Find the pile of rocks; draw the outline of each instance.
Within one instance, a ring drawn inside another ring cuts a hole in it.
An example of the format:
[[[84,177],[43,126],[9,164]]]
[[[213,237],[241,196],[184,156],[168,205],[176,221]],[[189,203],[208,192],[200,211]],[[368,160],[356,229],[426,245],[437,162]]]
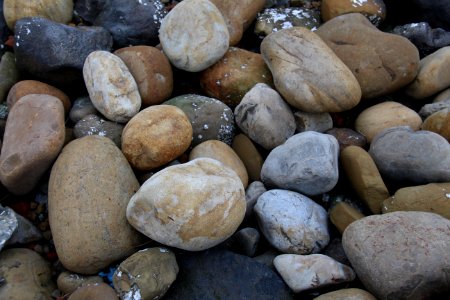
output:
[[[51,0],[25,1],[1,0],[0,122],[1,143],[0,166],[0,299],[305,299],[437,299],[450,293],[450,117],[450,5],[440,1],[324,0],[320,1],[218,0]]]

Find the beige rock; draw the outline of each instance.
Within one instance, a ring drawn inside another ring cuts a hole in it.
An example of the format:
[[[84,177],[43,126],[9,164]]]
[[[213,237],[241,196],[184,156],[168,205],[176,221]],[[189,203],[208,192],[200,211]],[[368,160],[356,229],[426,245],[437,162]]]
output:
[[[250,180],[255,181],[260,181],[260,174],[262,166],[264,161],[261,155],[253,143],[248,137],[243,134],[239,134],[234,137],[232,147],[243,163],[247,171]]]
[[[373,295],[366,291],[361,289],[355,288],[349,288],[345,289],[342,289],[320,295],[320,296],[313,299],[314,300],[376,300],[376,299]]]
[[[385,129],[400,126],[409,126],[413,131],[419,130],[422,124],[422,118],[413,110],[400,103],[391,101],[388,101],[377,104],[366,109],[359,114],[355,121],[355,129],[366,137],[370,144],[376,135]]]
[[[350,13],[360,13],[365,16],[376,26],[383,22],[386,17],[386,7],[383,1],[384,0],[322,0],[321,5],[321,14],[322,18],[325,22],[337,16]]]
[[[88,285],[79,288],[69,296],[68,300],[120,300],[116,293],[112,287],[105,283],[100,283],[98,284]]]
[[[192,140],[192,126],[186,114],[180,109],[174,106],[168,105],[157,105],[146,108],[140,112],[127,123],[122,133],[122,151],[132,166],[140,170],[150,170],[165,164],[173,160],[187,150]]]
[[[334,224],[341,234],[344,232],[348,225],[355,221],[364,217],[364,215],[356,209],[350,205],[345,202],[339,202],[329,211],[330,219],[333,224]]]
[[[318,35],[305,28],[294,27],[273,33],[266,37],[261,44],[261,53],[272,73],[276,88],[287,102],[300,110],[307,112],[339,112],[347,110],[357,105],[361,97],[361,90],[356,79],[349,69],[323,41]]]
[[[450,109],[448,108],[436,112],[424,120],[423,124],[422,125],[422,130],[425,130],[432,131],[439,134],[445,138],[449,141],[450,141]]]
[[[103,283],[103,279],[99,276],[86,276],[65,271],[60,273],[57,279],[57,285],[59,290],[64,294],[70,294],[74,292],[77,288],[88,285]]]
[[[215,160],[207,158],[200,158],[184,164],[168,167],[157,173],[145,182],[140,189],[131,199],[126,212],[128,221],[137,229],[152,239],[166,245],[192,251],[200,251],[217,245],[232,235],[238,227],[244,218],[246,206],[244,189],[241,181],[234,171]]]
[[[130,198],[139,188],[138,182],[130,166],[121,152],[109,138],[98,136],[87,136],[71,142],[65,147],[55,163],[50,174],[48,198],[49,221],[57,254],[64,267],[70,271],[82,274],[95,274],[113,262],[133,252],[134,248],[143,242],[143,238],[128,223],[125,216],[125,211]]]

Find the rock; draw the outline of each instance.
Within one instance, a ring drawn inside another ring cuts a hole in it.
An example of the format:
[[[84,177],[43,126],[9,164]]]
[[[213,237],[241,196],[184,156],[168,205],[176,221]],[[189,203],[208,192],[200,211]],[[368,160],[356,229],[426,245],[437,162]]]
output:
[[[234,107],[239,104],[246,93],[257,83],[264,83],[273,86],[273,81],[272,74],[262,58],[261,54],[234,47],[230,47],[223,57],[210,67],[200,73],[200,85],[205,93],[211,97],[217,98],[229,106]]]
[[[324,294],[320,295],[320,296],[313,299],[314,300],[376,300],[376,298],[371,294],[364,290],[356,288],[346,288]]]
[[[248,176],[251,181],[260,181],[260,174],[262,166],[264,161],[261,155],[253,143],[246,135],[242,134],[237,134],[233,140],[232,147],[243,163],[247,171]]]
[[[266,149],[270,150],[282,144],[295,133],[295,122],[293,114],[290,108],[277,92],[269,86],[262,83],[258,83],[245,95],[240,104],[236,107],[234,112],[237,125],[248,137]]]
[[[322,287],[343,282],[346,282],[354,280],[355,274],[351,268],[338,262],[327,256],[319,254],[312,254],[307,256],[291,254],[283,254],[275,257],[274,262],[275,267],[289,287],[296,293],[303,291]]]
[[[6,52],[1,56],[0,65],[0,102],[3,102],[10,89],[19,79],[19,73],[16,67],[15,59],[15,55],[10,52]]]
[[[434,98],[433,103],[440,102],[450,102],[450,88],[447,88],[441,92]]]
[[[119,49],[113,53],[122,59],[133,76],[138,86],[139,93],[142,101],[142,107],[147,107],[151,105],[161,104],[165,100],[169,98],[173,89],[173,76],[170,63],[165,54],[156,48],[148,46],[135,46]],[[156,3],[159,1],[152,1]]]
[[[92,103],[89,97],[87,95],[86,97],[82,97],[78,98],[75,100],[71,109],[69,115],[70,120],[74,123],[76,123],[88,115],[93,114],[97,114],[98,112]]]
[[[336,184],[338,180],[338,156],[339,148],[337,140],[333,136],[315,132],[309,131],[294,135],[286,141],[283,145],[279,146],[271,151],[265,161],[262,168],[261,173],[262,182],[267,186],[276,187],[284,189],[296,191],[308,195],[316,195],[324,193],[331,190]]]
[[[424,212],[394,212],[389,214],[369,216],[355,222],[348,226],[343,235],[343,246],[352,265],[359,278],[367,289],[379,299],[431,299],[440,296],[448,295],[450,287],[448,273],[450,267],[449,262],[446,258],[450,250],[450,221],[436,214]],[[397,227],[402,230],[392,230]]]
[[[79,138],[90,135],[97,135],[106,137],[111,139],[115,143],[117,147],[121,148],[121,141],[122,133],[124,126],[120,124],[113,122],[105,120],[98,116],[93,114],[91,114],[86,116],[79,121],[75,124],[73,132],[76,138]]]
[[[17,220],[17,229],[13,233],[11,237],[6,244],[8,245],[23,244],[27,244],[33,242],[39,241],[43,237],[41,231],[34,225],[30,221],[19,214],[15,213],[15,216]]]
[[[378,26],[385,20],[386,16],[386,7],[383,0],[323,0],[321,4],[321,14],[322,18],[325,22],[335,17],[346,14],[351,13],[360,13],[366,17],[373,25]]]
[[[446,109],[441,110],[433,114],[426,119],[424,121],[422,125],[422,130],[426,130],[434,132],[442,136],[449,141],[450,141],[450,108],[446,108]]]
[[[136,82],[123,61],[117,56],[106,51],[94,51],[87,57],[83,67],[83,77],[91,100],[96,109],[104,115],[107,119],[117,122],[127,122],[135,115],[139,112],[141,105],[141,99]]]
[[[267,191],[262,182],[258,181],[252,181],[254,182],[250,183],[246,190],[245,194],[246,204],[246,213],[245,217],[246,219],[250,218],[253,214],[253,210],[256,203],[258,199],[263,193]]]
[[[168,101],[164,102],[164,104],[176,106],[182,110],[188,117],[193,129],[193,137],[191,145],[193,147],[207,140],[219,140],[229,145],[232,143],[235,131],[234,116],[233,112],[227,105],[216,99],[194,94],[187,94],[173,98]]]
[[[226,53],[229,43],[229,33],[224,19],[221,13],[214,4],[207,0],[186,0],[174,7],[162,21],[159,33],[159,38],[164,52],[174,66],[185,71],[194,72],[202,71],[215,63]]]
[[[450,182],[450,146],[446,140],[441,136],[435,133],[428,131],[419,131],[415,132],[407,127],[395,127],[384,131],[377,136],[372,142],[369,152],[376,164],[381,174],[387,178],[396,181],[407,181],[419,184],[435,182]]]
[[[10,112],[8,118],[3,139],[3,144],[0,159],[0,179],[4,186],[13,194],[22,195],[28,193],[35,187],[42,176],[51,165],[58,155],[63,145],[65,132],[64,117],[64,111],[63,106],[58,98],[48,95],[40,95],[32,94],[23,97],[16,103]]]
[[[425,185],[415,186],[402,188],[396,191],[394,195],[383,202],[382,209],[382,213],[388,213],[396,211],[420,211],[436,213],[450,220],[450,183],[446,183],[433,183]]]
[[[347,110],[357,105],[361,97],[361,90],[355,77],[350,70],[322,40],[318,35],[305,28],[295,27],[273,33],[266,37],[261,44],[261,53],[264,59],[272,73],[277,90],[289,104],[300,110],[307,112],[339,112]]]
[[[4,250],[0,254],[0,274],[2,275],[3,283],[0,289],[0,299],[52,299],[51,295],[55,287],[51,279],[52,273],[48,262],[42,258],[39,254],[31,250],[24,248],[15,248]]]
[[[142,237],[129,225],[125,216],[125,211],[130,198],[139,188],[138,182],[130,166],[121,152],[109,138],[97,136],[88,136],[74,140],[65,147],[53,166],[50,176],[48,191],[48,202],[49,220],[55,246],[60,261],[67,270],[82,274],[94,274],[121,258],[127,255],[136,247],[142,243]]]
[[[131,199],[126,212],[128,221],[138,230],[153,240],[169,246],[191,251],[198,251],[213,247],[231,236],[243,220],[245,213],[245,199],[243,185],[236,173],[218,161],[208,158],[200,158],[190,162],[165,168],[148,179]],[[151,192],[155,189],[159,190],[158,193]]]
[[[192,127],[186,114],[180,109],[174,106],[168,105],[155,105],[147,108],[141,111],[127,123],[122,133],[122,150],[132,167],[142,170],[151,170],[167,163],[175,159],[188,149],[191,143],[192,137]]]
[[[220,162],[235,172],[239,177],[245,189],[248,184],[248,175],[245,167],[243,163],[239,157],[230,146],[220,141],[216,140],[210,140],[202,143],[198,145],[192,149],[189,155],[189,160],[191,161],[201,157],[214,159]]]
[[[315,131],[323,133],[333,127],[333,122],[330,113],[308,113],[300,111],[294,112],[294,116],[296,127],[296,132],[299,133],[307,131]]]
[[[369,153],[360,147],[354,146],[349,146],[341,151],[340,160],[342,166],[353,188],[356,192],[358,196],[362,201],[370,210],[374,214],[379,214],[381,211],[381,206],[383,201],[390,196],[389,192],[381,176],[375,163]]]
[[[67,23],[72,20],[73,8],[73,0],[48,0],[26,1],[7,0],[3,0],[3,11],[6,22],[9,28],[13,31],[17,20],[27,17],[43,17],[59,23]]]
[[[367,144],[367,141],[365,137],[361,134],[349,128],[333,128],[331,129],[326,131],[325,133],[333,136],[338,140],[340,150],[342,150],[346,147],[352,145],[356,146],[363,147]]]
[[[450,31],[450,23],[448,20],[450,16],[450,6],[447,2],[443,1],[435,0],[415,0],[411,1],[407,1],[406,4],[410,5],[410,8],[414,8],[418,10],[419,14],[421,20],[429,22],[433,27],[439,27]],[[399,4],[403,5],[402,0]]]
[[[14,52],[16,56],[16,64],[19,70],[23,72],[27,72],[44,81],[52,84],[73,86],[75,82],[81,82],[82,78],[82,70],[85,60],[90,53],[97,50],[102,50],[109,51],[112,46],[112,37],[104,28],[100,27],[84,26],[74,27],[51,21],[47,19],[38,17],[18,19],[15,28],[15,37]]]
[[[176,278],[179,270],[174,253],[167,249],[163,248],[149,248],[139,251],[120,263],[114,274],[113,279],[114,287],[122,299],[158,299],[164,296],[164,295]]]
[[[158,0],[141,0],[137,1],[119,0],[98,0],[94,1],[88,0],[78,0],[75,4],[75,12],[82,18],[96,26],[101,26],[110,32],[114,40],[115,49],[135,45],[157,44],[158,31],[161,25],[161,21],[166,16],[166,11],[163,4]]]
[[[231,248],[238,253],[251,257],[255,256],[258,245],[260,239],[260,235],[257,229],[251,227],[247,227],[238,231],[232,236],[228,242]]]
[[[327,214],[325,209],[307,197],[294,192],[283,190],[274,189],[263,193],[258,199],[254,209],[262,232],[271,245],[283,253],[302,254],[317,253],[329,243],[329,235],[327,225]]]
[[[422,124],[422,119],[415,111],[397,102],[388,101],[377,104],[366,109],[359,114],[355,121],[355,129],[366,137],[369,144],[374,138],[374,137],[385,129],[400,126],[408,126],[413,130],[419,130]]]
[[[229,251],[217,249],[213,249],[199,253],[186,253],[177,257],[180,269],[177,279],[167,293],[165,298],[174,300],[183,299],[257,299],[266,300],[277,299],[282,300],[293,299],[287,287],[277,273],[266,266],[248,257],[233,253]]]
[[[57,279],[57,285],[59,290],[64,294],[70,294],[82,286],[98,284],[103,283],[103,279],[99,276],[85,276],[65,271],[60,273]]]
[[[420,60],[419,71],[415,79],[405,90],[406,94],[416,99],[423,99],[431,96],[447,88],[450,84],[450,77],[445,74],[450,65],[450,46],[440,48],[440,49]]]
[[[419,53],[416,47],[406,38],[393,34],[383,32],[379,30],[365,17],[361,14],[357,13],[351,13],[336,17],[322,25],[316,32],[346,65],[352,72],[358,81],[362,91],[362,97],[368,99],[386,95],[396,91],[413,81],[418,71],[419,65]]]
[[[0,6],[0,46],[0,57],[4,52],[4,42],[7,41],[9,35],[11,35],[11,32],[7,26],[6,21],[4,17],[3,6],[3,1],[0,1],[1,5]]]
[[[116,293],[112,287],[105,283],[100,283],[98,284],[88,285],[80,287],[69,296],[68,300],[120,300]]]
[[[430,103],[426,104],[420,109],[419,114],[423,119],[425,119],[437,112],[445,109],[450,108],[450,103],[446,102],[433,102],[435,103]]]
[[[329,213],[331,222],[332,222],[341,234],[344,232],[348,225],[355,221],[364,217],[364,215],[358,210],[345,202],[339,202],[330,209]]]
[[[347,257],[343,248],[341,238],[339,237],[334,237],[330,242],[321,252],[325,255],[330,257],[342,264],[348,265],[349,266],[351,265]]]
[[[18,221],[16,217],[16,215],[12,209],[8,207],[4,207],[0,206],[0,251],[2,250],[4,246],[11,237],[18,227]]]

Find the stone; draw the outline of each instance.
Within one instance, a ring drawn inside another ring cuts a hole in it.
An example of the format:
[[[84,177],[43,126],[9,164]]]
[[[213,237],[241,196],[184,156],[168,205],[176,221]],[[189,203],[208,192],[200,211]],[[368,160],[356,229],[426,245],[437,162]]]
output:
[[[266,149],[270,150],[282,144],[295,133],[295,121],[294,116],[289,106],[281,97],[276,90],[267,85],[262,83],[257,83],[250,91],[246,93],[240,104],[236,107],[234,112],[236,122],[240,129],[252,140]]]
[[[448,295],[450,287],[448,273],[450,267],[449,262],[446,258],[450,250],[450,221],[434,213],[412,212],[396,212],[380,215],[368,216],[349,225],[343,235],[343,246],[355,272],[366,288],[378,299],[437,299],[441,296]]]
[[[337,128],[335,127],[331,129],[326,131],[325,133],[333,136],[338,140],[340,150],[342,150],[349,146],[353,145],[355,146],[364,147],[367,143],[367,139],[361,134],[349,128]]]
[[[43,238],[41,231],[27,219],[20,214],[14,213],[17,221],[17,227],[9,239],[6,243],[6,245],[28,244],[32,242],[36,242]]]
[[[316,32],[346,65],[351,71],[358,81],[362,91],[362,98],[369,99],[389,94],[398,90],[413,81],[419,69],[419,53],[416,47],[407,39],[397,35],[384,32],[378,29],[365,17],[359,13],[350,13],[338,16],[323,24]]]
[[[254,208],[260,229],[270,244],[283,253],[298,254],[304,254],[317,253],[321,250],[328,244],[330,237],[328,231],[327,214],[324,208],[317,204],[309,198],[298,193],[284,190],[274,189],[262,194],[258,199]]]
[[[425,185],[406,187],[397,190],[393,196],[386,199],[385,200],[382,205],[382,213],[388,213],[398,211],[420,211],[436,213],[450,220],[450,183],[446,183],[433,183]]]
[[[12,209],[8,207],[4,207],[0,206],[0,251],[2,250],[4,246],[11,237],[18,227],[18,221],[16,217],[16,215]]]
[[[433,27],[437,27],[447,29],[445,30],[450,30],[450,23],[448,20],[450,16],[450,7],[448,3],[444,1],[434,0],[415,0],[411,1],[408,1],[405,3],[411,6],[409,7],[415,9],[420,12],[419,15],[421,20],[429,22]],[[399,4],[403,5],[402,0]]]
[[[0,299],[50,299],[55,286],[51,279],[52,273],[49,263],[37,253],[31,250],[24,248],[14,248],[5,250],[0,253],[0,272],[3,284],[0,290]]]
[[[339,202],[330,209],[329,213],[331,222],[332,222],[341,234],[344,232],[348,225],[355,221],[364,217],[364,215],[357,209],[345,202]]]
[[[121,299],[158,299],[164,296],[164,295],[176,278],[179,270],[175,255],[173,252],[165,248],[154,247],[141,250],[132,255],[120,263],[113,276],[113,284]]]
[[[0,56],[3,55],[4,51],[4,42],[7,41],[9,35],[11,35],[11,32],[8,27],[6,23],[6,21],[4,17],[3,6],[3,1],[0,1],[1,5],[0,6],[0,45],[3,45],[1,46],[0,47]]]
[[[420,60],[419,70],[417,75],[413,82],[407,87],[405,91],[407,95],[417,99],[424,99],[444,90],[450,85],[450,76],[447,76],[447,71],[450,66],[450,46],[446,46],[436,51]]]
[[[92,103],[92,102],[88,96],[84,96],[86,97],[80,97],[75,100],[69,113],[69,117],[72,122],[76,124],[79,121],[85,117],[85,116],[93,114],[97,114],[98,112]]]
[[[72,293],[80,287],[88,285],[98,284],[103,283],[103,279],[99,276],[95,275],[96,276],[86,276],[65,271],[59,274],[57,278],[57,284],[58,288],[63,294],[67,295]]]
[[[446,108],[446,109],[441,110],[433,114],[426,119],[424,121],[421,127],[423,131],[424,130],[431,131],[436,133],[440,135],[449,141],[450,141],[450,108]]]
[[[234,115],[232,110],[222,102],[216,99],[194,94],[187,94],[175,97],[163,103],[166,104],[176,106],[182,110],[188,117],[193,129],[193,137],[191,145],[193,147],[207,140],[219,140],[231,146],[234,137],[235,129]]]
[[[260,238],[260,235],[258,230],[254,228],[250,227],[246,227],[236,232],[230,239],[231,240],[227,242],[234,251],[240,254],[251,257],[255,256]]]
[[[230,47],[222,58],[213,65],[200,73],[200,85],[203,91],[209,96],[220,100],[229,106],[234,107],[239,104],[247,92],[252,89],[255,84],[260,83],[264,83],[273,87],[273,79],[270,71],[260,54],[235,47]]]
[[[277,273],[265,265],[245,256],[233,253],[229,251],[216,248],[199,253],[185,253],[177,257],[180,269],[177,279],[166,294],[167,299],[181,300],[182,299],[255,299],[266,300],[277,299],[281,300],[294,299],[289,290]]]
[[[248,175],[245,167],[243,163],[239,157],[230,146],[220,141],[216,140],[208,140],[198,145],[192,149],[189,155],[189,160],[191,161],[201,157],[214,159],[220,162],[227,167],[234,171],[239,177],[245,189],[248,184]]]
[[[327,256],[320,254],[303,255],[287,254],[278,255],[274,260],[274,266],[288,286],[296,293],[303,291],[345,282],[353,281],[355,277],[354,271],[349,267],[338,262]]]
[[[364,135],[370,144],[376,135],[386,129],[399,126],[409,126],[413,131],[419,130],[422,124],[422,118],[413,110],[400,103],[391,101],[387,101],[372,106],[361,112],[357,117],[355,121],[355,129],[359,132]]]
[[[96,109],[111,121],[126,123],[135,115],[139,112],[141,105],[141,99],[136,82],[123,61],[117,56],[106,51],[94,51],[88,55],[83,67],[83,77],[91,100]]]
[[[450,146],[445,138],[433,132],[427,131],[419,131],[415,132],[407,127],[395,127],[384,131],[377,136],[372,142],[369,152],[383,177],[395,181],[406,181],[418,184],[422,184],[436,182],[450,182]]]
[[[261,54],[272,73],[276,89],[290,105],[305,112],[341,112],[352,108],[359,103],[361,96],[361,89],[355,77],[350,70],[323,41],[318,35],[305,28],[299,26],[272,33],[261,42]]]
[[[97,283],[99,284],[94,284],[83,286],[74,291],[68,298],[68,300],[120,300],[116,293],[114,289],[105,283]]]
[[[91,114],[84,117],[79,121],[75,125],[73,129],[73,133],[76,138],[79,138],[90,135],[97,135],[106,137],[111,139],[115,143],[117,147],[121,148],[121,142],[122,132],[125,127],[121,124],[105,120],[97,115]]]
[[[23,195],[33,190],[41,178],[56,158],[63,146],[65,133],[64,116],[64,109],[62,103],[58,98],[48,95],[42,95],[32,94],[23,97],[16,103],[10,112],[8,118],[3,139],[3,144],[0,159],[0,179],[4,186],[12,193],[18,195]]]
[[[330,242],[321,252],[323,254],[332,258],[342,264],[346,265],[351,266],[350,262],[349,262],[342,245],[342,242],[341,237],[334,237]]]
[[[232,147],[243,163],[247,171],[248,176],[251,181],[260,181],[260,174],[262,166],[264,161],[261,155],[253,143],[246,135],[242,134],[237,134],[233,140]]]
[[[333,122],[330,113],[310,113],[299,111],[294,112],[294,116],[296,127],[296,132],[299,133],[307,131],[314,131],[323,133],[333,127]]]
[[[125,156],[133,167],[140,170],[151,170],[167,163],[175,159],[186,151],[191,143],[193,133],[191,124],[185,113],[180,109],[174,106],[168,105],[155,105],[142,110],[127,123],[122,133],[122,150]]]
[[[133,46],[120,49],[114,52],[125,64],[134,78],[138,86],[139,93],[142,101],[142,107],[147,107],[151,105],[161,104],[165,100],[169,98],[172,93],[173,87],[173,75],[171,66],[169,61],[162,51],[156,48],[148,46]]]
[[[368,207],[373,214],[379,214],[381,211],[381,207],[384,200],[390,196],[389,192],[382,178],[374,161],[368,152],[363,149],[363,148],[355,146],[349,146],[341,151],[340,160],[342,166],[353,188],[362,202]]]
[[[19,79],[19,73],[16,66],[15,59],[15,55],[10,52],[6,52],[1,56],[0,65],[0,102],[3,102],[10,89]]]
[[[448,88],[437,94],[433,101],[433,103],[440,102],[450,102],[450,88]]]
[[[321,15],[324,22],[328,21],[333,18],[344,14],[353,13],[360,13],[365,16],[368,20],[376,26],[378,26],[385,20],[386,16],[386,7],[383,0],[323,0],[321,4]]]
[[[246,190],[245,194],[246,206],[246,213],[245,218],[248,219],[253,215],[254,207],[258,199],[261,195],[267,191],[263,183],[259,181],[254,181],[249,184],[249,185]]]
[[[185,0],[174,7],[161,22],[161,27],[159,31],[159,38],[164,52],[174,66],[180,69],[191,72],[199,72],[209,67],[215,63],[225,54],[228,49],[229,43],[229,33],[224,19],[220,11],[214,4],[207,0]]]
[[[424,119],[428,118],[428,117],[437,112],[445,109],[450,108],[450,103],[448,102],[443,101],[441,102],[436,102],[425,104],[419,111],[419,115]]]
[[[263,183],[269,187],[276,187],[284,189],[291,190],[308,195],[318,195],[330,191],[336,184],[338,180],[338,156],[339,148],[337,140],[333,136],[311,131],[295,134],[282,145],[277,147],[270,152],[263,165],[261,172],[261,178]]]
[[[198,251],[210,248],[224,241],[234,233],[244,218],[246,207],[244,189],[241,181],[235,172],[216,160],[208,158],[198,158],[188,163],[167,167],[154,175],[147,180],[129,202],[126,215],[129,223],[146,236],[162,244],[190,251]],[[153,193],[155,189],[159,193]]]
[[[132,170],[125,157],[109,138],[98,136],[87,136],[71,142],[64,148],[53,166],[50,176],[48,190],[48,207],[49,221],[57,254],[61,263],[67,270],[82,274],[95,274],[112,263],[128,255],[132,250],[143,242],[143,237],[128,224],[125,211],[131,197],[139,188],[139,184]]]
[[[313,299],[314,300],[376,300],[376,298],[371,294],[364,290],[356,288],[346,288],[324,294],[320,295],[320,296]]]

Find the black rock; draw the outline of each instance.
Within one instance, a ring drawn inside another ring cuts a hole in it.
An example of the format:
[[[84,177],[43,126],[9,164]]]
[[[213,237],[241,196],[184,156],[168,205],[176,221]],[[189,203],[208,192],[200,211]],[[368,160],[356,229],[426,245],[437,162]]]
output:
[[[4,53],[5,47],[4,43],[7,39],[10,34],[12,34],[8,27],[7,26],[4,16],[3,11],[3,0],[0,0],[0,56]]]

